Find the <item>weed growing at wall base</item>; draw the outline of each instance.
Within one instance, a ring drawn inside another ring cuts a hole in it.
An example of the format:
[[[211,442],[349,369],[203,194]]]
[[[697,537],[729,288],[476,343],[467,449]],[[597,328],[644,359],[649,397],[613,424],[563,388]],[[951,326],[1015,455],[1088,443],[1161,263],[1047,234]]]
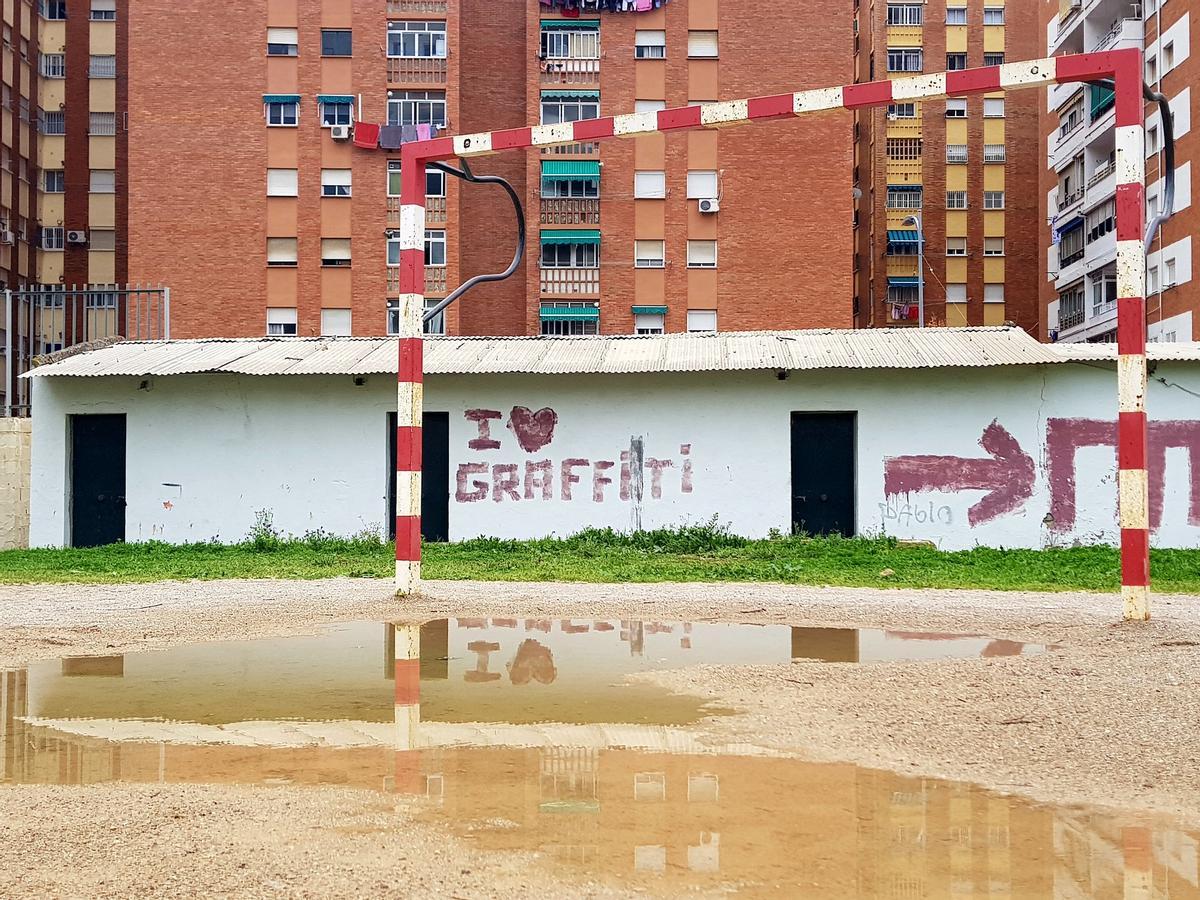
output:
[[[1116,591],[1119,584],[1118,551],[1107,546],[1037,550],[978,549],[948,553],[922,546],[903,546],[888,538],[855,539],[788,537],[752,541],[729,533],[715,522],[630,534],[594,528],[566,538],[520,541],[483,538],[452,544],[430,544],[425,547],[424,573],[427,579],[610,582],[773,582],[861,587],[953,588]],[[296,540],[278,537],[265,525],[240,545],[143,543],[84,549],[17,550],[0,553],[0,583],[108,583],[231,578],[313,579],[340,576],[391,579],[394,567],[391,548],[371,532],[345,539],[317,531]],[[1200,550],[1157,550],[1152,555],[1155,591],[1200,593]]]

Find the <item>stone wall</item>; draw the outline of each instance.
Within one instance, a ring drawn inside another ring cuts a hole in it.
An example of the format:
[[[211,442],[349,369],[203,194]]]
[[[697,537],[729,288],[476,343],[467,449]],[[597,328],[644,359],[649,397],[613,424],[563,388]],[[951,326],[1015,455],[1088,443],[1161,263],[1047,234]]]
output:
[[[0,418],[0,550],[28,547],[29,521],[31,420],[27,418]]]

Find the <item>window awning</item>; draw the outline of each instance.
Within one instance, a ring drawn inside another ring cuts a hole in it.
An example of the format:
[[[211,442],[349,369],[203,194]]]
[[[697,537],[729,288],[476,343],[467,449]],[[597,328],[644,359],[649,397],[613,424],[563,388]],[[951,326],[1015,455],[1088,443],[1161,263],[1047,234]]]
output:
[[[540,235],[542,244],[600,244],[600,231],[583,229],[561,229],[559,230],[543,230]]]
[[[1068,222],[1057,226],[1057,230],[1060,234],[1068,232],[1083,226],[1084,222],[1084,216],[1077,216],[1077,217]]]
[[[580,30],[598,30],[600,26],[600,20],[582,19],[557,19],[553,20],[541,20],[541,26],[542,30],[553,29]]]
[[[599,92],[592,90],[582,90],[552,89],[541,91],[541,99],[544,101],[591,101],[598,102],[600,98]]]
[[[636,315],[665,315],[669,309],[664,305],[658,306],[641,306],[635,305],[631,307],[632,313]]]
[[[918,243],[918,232],[915,230],[887,230],[887,240],[891,243]]]
[[[888,276],[888,286],[903,287],[918,287],[918,277],[914,276]]]
[[[595,320],[599,318],[599,307],[566,307],[540,306],[540,318],[550,320],[582,321]]]
[[[564,177],[587,178],[600,178],[600,161],[588,160],[565,160],[563,161],[546,161],[542,163],[542,177]]]
[[[353,104],[356,98],[352,95],[321,94],[317,96],[317,102],[325,104],[329,104],[348,103]]]
[[[922,191],[923,187],[922,185],[905,184],[900,185],[896,184],[888,184],[886,189],[890,192],[914,192],[918,193]]]
[[[301,96],[297,94],[263,94],[263,103],[280,103],[299,102]]]

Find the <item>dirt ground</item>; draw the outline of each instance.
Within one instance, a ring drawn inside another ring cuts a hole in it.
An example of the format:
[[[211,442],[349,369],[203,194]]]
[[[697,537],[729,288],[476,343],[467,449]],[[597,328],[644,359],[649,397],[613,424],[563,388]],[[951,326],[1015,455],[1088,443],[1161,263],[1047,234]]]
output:
[[[1200,823],[1200,767],[1194,765],[1200,685],[1200,597],[1158,596],[1150,624],[1119,624],[1120,599],[1105,595],[843,589],[763,585],[573,585],[434,582],[420,599],[396,602],[386,581],[340,579],[321,582],[207,582],[110,586],[0,586],[0,666],[80,653],[118,653],[204,640],[310,633],[331,622],[499,615],[729,621],[967,633],[1061,645],[1055,652],[1036,656],[865,665],[814,663],[749,667],[710,666],[645,676],[738,709],[741,715],[708,719],[695,730],[712,741],[746,740],[807,757],[967,781],[1041,800],[1166,814],[1188,827]],[[307,792],[277,788],[116,786],[83,789],[0,786],[0,868],[20,874],[0,894],[120,896],[196,892],[256,896],[409,895],[514,896],[534,890],[573,895],[601,893],[599,885],[564,885],[525,858],[488,856],[410,819],[405,807],[375,795],[333,789]]]

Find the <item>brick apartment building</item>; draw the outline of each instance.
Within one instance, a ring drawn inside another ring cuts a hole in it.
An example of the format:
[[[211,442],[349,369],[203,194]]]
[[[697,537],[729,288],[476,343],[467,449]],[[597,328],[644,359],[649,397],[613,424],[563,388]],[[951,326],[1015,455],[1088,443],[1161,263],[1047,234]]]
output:
[[[918,221],[924,231],[924,282],[927,325],[998,325],[1010,320],[1036,335],[1039,314],[1036,277],[1037,247],[1031,232],[1038,218],[1038,111],[1043,93],[1032,91],[893,105],[885,109],[866,109],[855,113],[855,182],[861,194],[855,216],[855,323],[861,327],[918,324]],[[989,65],[1040,56],[1038,5],[1032,0],[952,0],[939,4],[895,0],[887,3],[856,3],[855,70],[859,81]]]
[[[1160,231],[1147,257],[1147,334],[1151,341],[1188,341],[1200,339],[1200,284],[1193,276],[1193,249],[1200,223],[1200,215],[1192,199],[1200,185],[1200,162],[1194,162],[1198,144],[1190,122],[1200,104],[1200,57],[1190,54],[1191,41],[1200,41],[1200,20],[1195,3],[1117,0],[1051,0],[1043,5],[1046,54],[1075,53],[1135,47],[1145,50],[1146,82],[1169,99],[1174,124],[1176,189],[1175,213]],[[1096,86],[1066,85],[1050,89],[1043,118],[1046,159],[1041,172],[1041,245],[1046,275],[1040,275],[1043,340],[1115,342],[1116,321],[1114,119],[1112,90]],[[1151,220],[1163,201],[1165,167],[1163,123],[1156,104],[1146,105],[1147,220]]]

